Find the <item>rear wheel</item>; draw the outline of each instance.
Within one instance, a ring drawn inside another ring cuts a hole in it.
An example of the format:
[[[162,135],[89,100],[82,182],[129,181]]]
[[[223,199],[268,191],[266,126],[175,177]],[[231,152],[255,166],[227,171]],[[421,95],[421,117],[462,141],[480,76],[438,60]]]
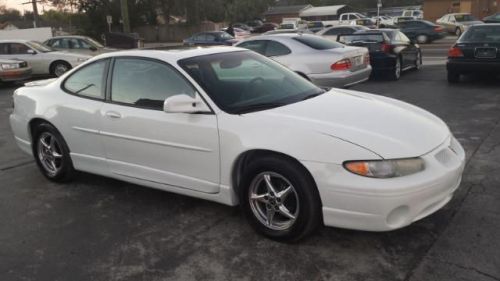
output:
[[[401,76],[402,68],[401,57],[398,57],[396,60],[394,68],[390,74],[389,76],[391,80],[399,80]]]
[[[458,26],[455,31],[455,36],[456,34],[459,38],[461,36],[462,32],[462,31]]]
[[[460,74],[456,72],[450,71],[448,71],[447,74],[447,79],[449,83],[458,83],[460,79]]]
[[[51,66],[51,74],[57,77],[59,77],[63,75],[66,72],[71,69],[71,65],[68,63],[64,61],[55,61]]]
[[[47,123],[42,123],[35,128],[33,136],[33,152],[37,164],[43,175],[52,181],[59,182],[69,181],[74,175],[74,168],[70,157],[69,150],[64,140],[56,128]]]
[[[321,203],[317,189],[312,179],[300,165],[287,159],[267,156],[251,163],[244,172],[242,179],[242,189],[240,193],[240,204],[249,222],[256,231],[272,239],[280,241],[296,241],[315,231],[321,222]]]
[[[419,35],[416,38],[417,43],[421,44],[425,44],[428,43],[428,39],[429,40],[427,35],[423,34]]]

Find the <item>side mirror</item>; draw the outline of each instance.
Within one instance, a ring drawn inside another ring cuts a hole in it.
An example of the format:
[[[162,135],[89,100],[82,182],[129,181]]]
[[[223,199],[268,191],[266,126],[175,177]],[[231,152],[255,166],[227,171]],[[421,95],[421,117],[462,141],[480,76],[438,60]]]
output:
[[[89,50],[93,51],[97,51],[98,50],[95,46],[91,46],[90,45]]]
[[[36,53],[34,50],[30,49],[28,49],[27,52],[29,54],[35,55]]]
[[[209,108],[197,93],[195,98],[189,96],[185,94],[180,94],[176,95],[170,97],[165,100],[163,110],[167,113],[206,113],[211,112],[210,108]]]

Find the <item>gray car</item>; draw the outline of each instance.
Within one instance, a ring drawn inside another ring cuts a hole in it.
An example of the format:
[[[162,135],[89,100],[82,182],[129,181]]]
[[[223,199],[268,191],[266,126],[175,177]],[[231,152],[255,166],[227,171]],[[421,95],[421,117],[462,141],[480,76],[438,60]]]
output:
[[[370,65],[368,50],[365,48],[346,46],[342,44],[325,39],[319,36],[307,34],[276,34],[274,35],[263,35],[250,38],[240,42],[236,46],[252,50],[268,57],[278,62],[319,86],[326,87],[347,87],[368,80],[372,69]]]
[[[483,22],[479,20],[470,14],[466,13],[455,13],[451,14],[447,14],[442,17],[435,22],[441,25],[445,28],[447,32],[452,33],[459,36],[471,26],[477,24],[482,24]]]
[[[95,40],[89,37],[85,36],[58,36],[47,40],[44,44],[56,50],[93,56],[109,52],[118,50],[113,48],[108,48],[104,46]]]

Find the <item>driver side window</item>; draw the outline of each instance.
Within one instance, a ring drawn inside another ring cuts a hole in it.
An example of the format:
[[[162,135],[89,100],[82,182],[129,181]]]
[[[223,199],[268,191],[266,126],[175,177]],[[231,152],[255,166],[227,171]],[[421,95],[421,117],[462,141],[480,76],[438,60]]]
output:
[[[117,58],[113,67],[111,94],[111,101],[122,104],[157,110],[163,110],[164,101],[168,98],[175,95],[184,94],[192,97],[196,97],[196,91],[182,75],[170,66],[164,63],[146,59],[132,58]]]

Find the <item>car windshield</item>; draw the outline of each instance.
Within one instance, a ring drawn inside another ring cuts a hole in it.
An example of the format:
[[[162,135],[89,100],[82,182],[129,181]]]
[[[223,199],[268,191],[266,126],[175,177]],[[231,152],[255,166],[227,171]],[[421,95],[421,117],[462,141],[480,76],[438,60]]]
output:
[[[479,42],[483,42],[500,43],[500,26],[494,25],[490,26],[487,25],[483,26],[472,26],[459,40],[460,43]]]
[[[478,20],[473,16],[468,14],[462,14],[460,15],[456,15],[454,16],[456,21],[459,22],[476,21]]]
[[[273,108],[301,101],[324,93],[324,91],[297,74],[277,63],[253,52],[247,51],[232,52],[200,56],[181,60],[179,64],[207,93],[219,108],[230,114],[241,114]]]
[[[55,50],[48,46],[42,43],[35,41],[29,41],[25,43],[31,48],[34,49],[39,52],[43,53],[55,51]]]
[[[345,47],[342,44],[328,40],[318,36],[312,35],[300,35],[302,36],[293,37],[293,39],[311,48],[318,50],[323,50],[339,48]]]
[[[91,38],[90,37],[86,37],[86,41],[91,45],[92,45],[97,48],[104,48],[104,46],[98,42]]]

